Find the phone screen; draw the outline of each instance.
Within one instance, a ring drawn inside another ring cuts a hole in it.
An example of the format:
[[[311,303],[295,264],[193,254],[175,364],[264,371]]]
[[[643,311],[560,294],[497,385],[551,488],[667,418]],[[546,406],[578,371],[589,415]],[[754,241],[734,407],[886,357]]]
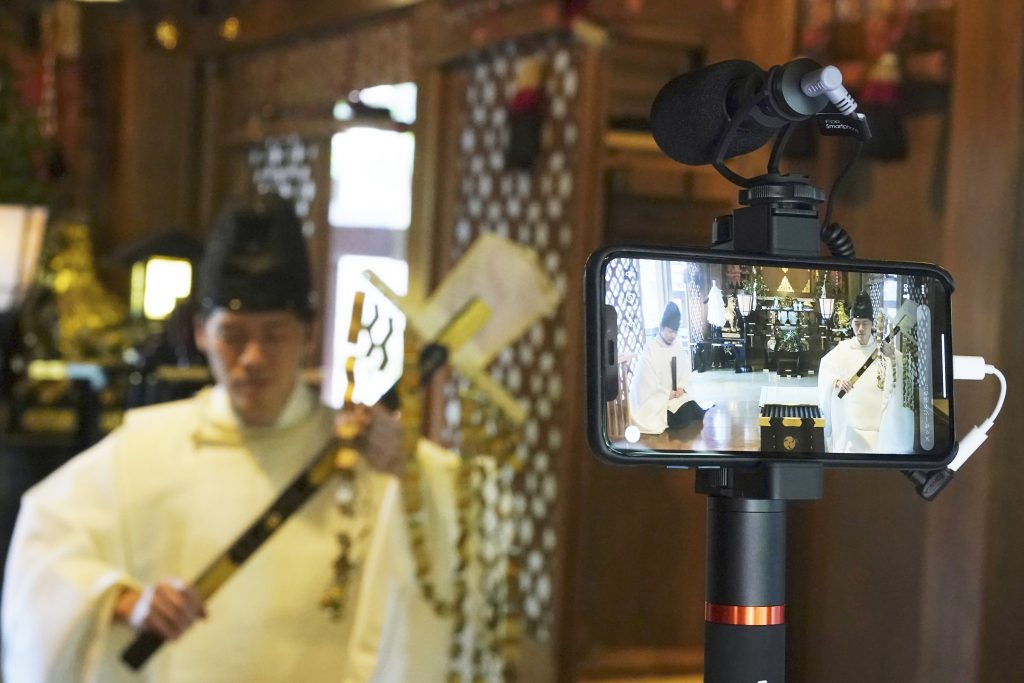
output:
[[[915,264],[782,261],[736,256],[674,256],[615,253],[601,262],[600,285],[602,352],[603,449],[618,456],[701,454],[705,456],[759,454],[837,464],[918,465],[948,460],[953,443],[949,276],[936,267]]]

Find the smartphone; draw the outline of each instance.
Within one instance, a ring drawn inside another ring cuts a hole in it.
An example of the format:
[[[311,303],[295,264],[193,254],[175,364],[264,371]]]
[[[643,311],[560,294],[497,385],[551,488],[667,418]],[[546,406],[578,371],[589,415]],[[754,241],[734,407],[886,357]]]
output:
[[[589,441],[595,453],[611,463],[686,466],[750,465],[761,462],[818,462],[827,466],[932,469],[946,465],[955,455],[951,322],[952,277],[933,264],[755,255],[722,251],[616,246],[592,253],[585,268],[585,341]]]

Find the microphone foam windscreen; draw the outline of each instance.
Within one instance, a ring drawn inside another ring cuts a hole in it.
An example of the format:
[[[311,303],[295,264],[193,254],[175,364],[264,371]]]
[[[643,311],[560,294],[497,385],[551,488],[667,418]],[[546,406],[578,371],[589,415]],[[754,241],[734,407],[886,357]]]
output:
[[[725,134],[729,121],[726,104],[730,88],[739,81],[761,70],[756,64],[743,60],[728,60],[678,76],[663,86],[652,104],[650,123],[654,139],[662,151],[673,160],[690,165],[712,164],[718,146]],[[738,129],[724,157],[728,158],[750,152],[764,145],[776,131],[751,122]]]

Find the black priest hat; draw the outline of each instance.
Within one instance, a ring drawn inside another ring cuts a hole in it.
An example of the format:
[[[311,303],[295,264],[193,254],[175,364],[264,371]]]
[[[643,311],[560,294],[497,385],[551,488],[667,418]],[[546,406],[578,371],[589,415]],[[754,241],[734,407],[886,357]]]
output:
[[[857,296],[851,309],[851,319],[865,319],[874,320],[874,313],[872,303],[869,294],[865,291],[861,291]]]
[[[199,274],[199,301],[201,312],[208,313],[219,307],[242,312],[257,312],[279,310],[291,311],[303,317],[312,317],[315,307],[315,298],[307,250],[301,224],[291,203],[274,194],[260,194],[254,200],[230,203],[214,221]]]
[[[677,305],[673,302],[669,301],[664,309],[661,321],[661,327],[677,330],[681,327],[681,313]]]

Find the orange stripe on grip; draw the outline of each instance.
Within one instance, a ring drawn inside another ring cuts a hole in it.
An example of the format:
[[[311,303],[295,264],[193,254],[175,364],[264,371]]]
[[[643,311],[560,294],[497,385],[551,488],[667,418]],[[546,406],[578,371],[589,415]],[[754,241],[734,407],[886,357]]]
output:
[[[743,606],[721,605],[705,603],[705,621],[722,624],[750,626],[760,626],[777,625],[785,623],[785,605],[771,606]]]

